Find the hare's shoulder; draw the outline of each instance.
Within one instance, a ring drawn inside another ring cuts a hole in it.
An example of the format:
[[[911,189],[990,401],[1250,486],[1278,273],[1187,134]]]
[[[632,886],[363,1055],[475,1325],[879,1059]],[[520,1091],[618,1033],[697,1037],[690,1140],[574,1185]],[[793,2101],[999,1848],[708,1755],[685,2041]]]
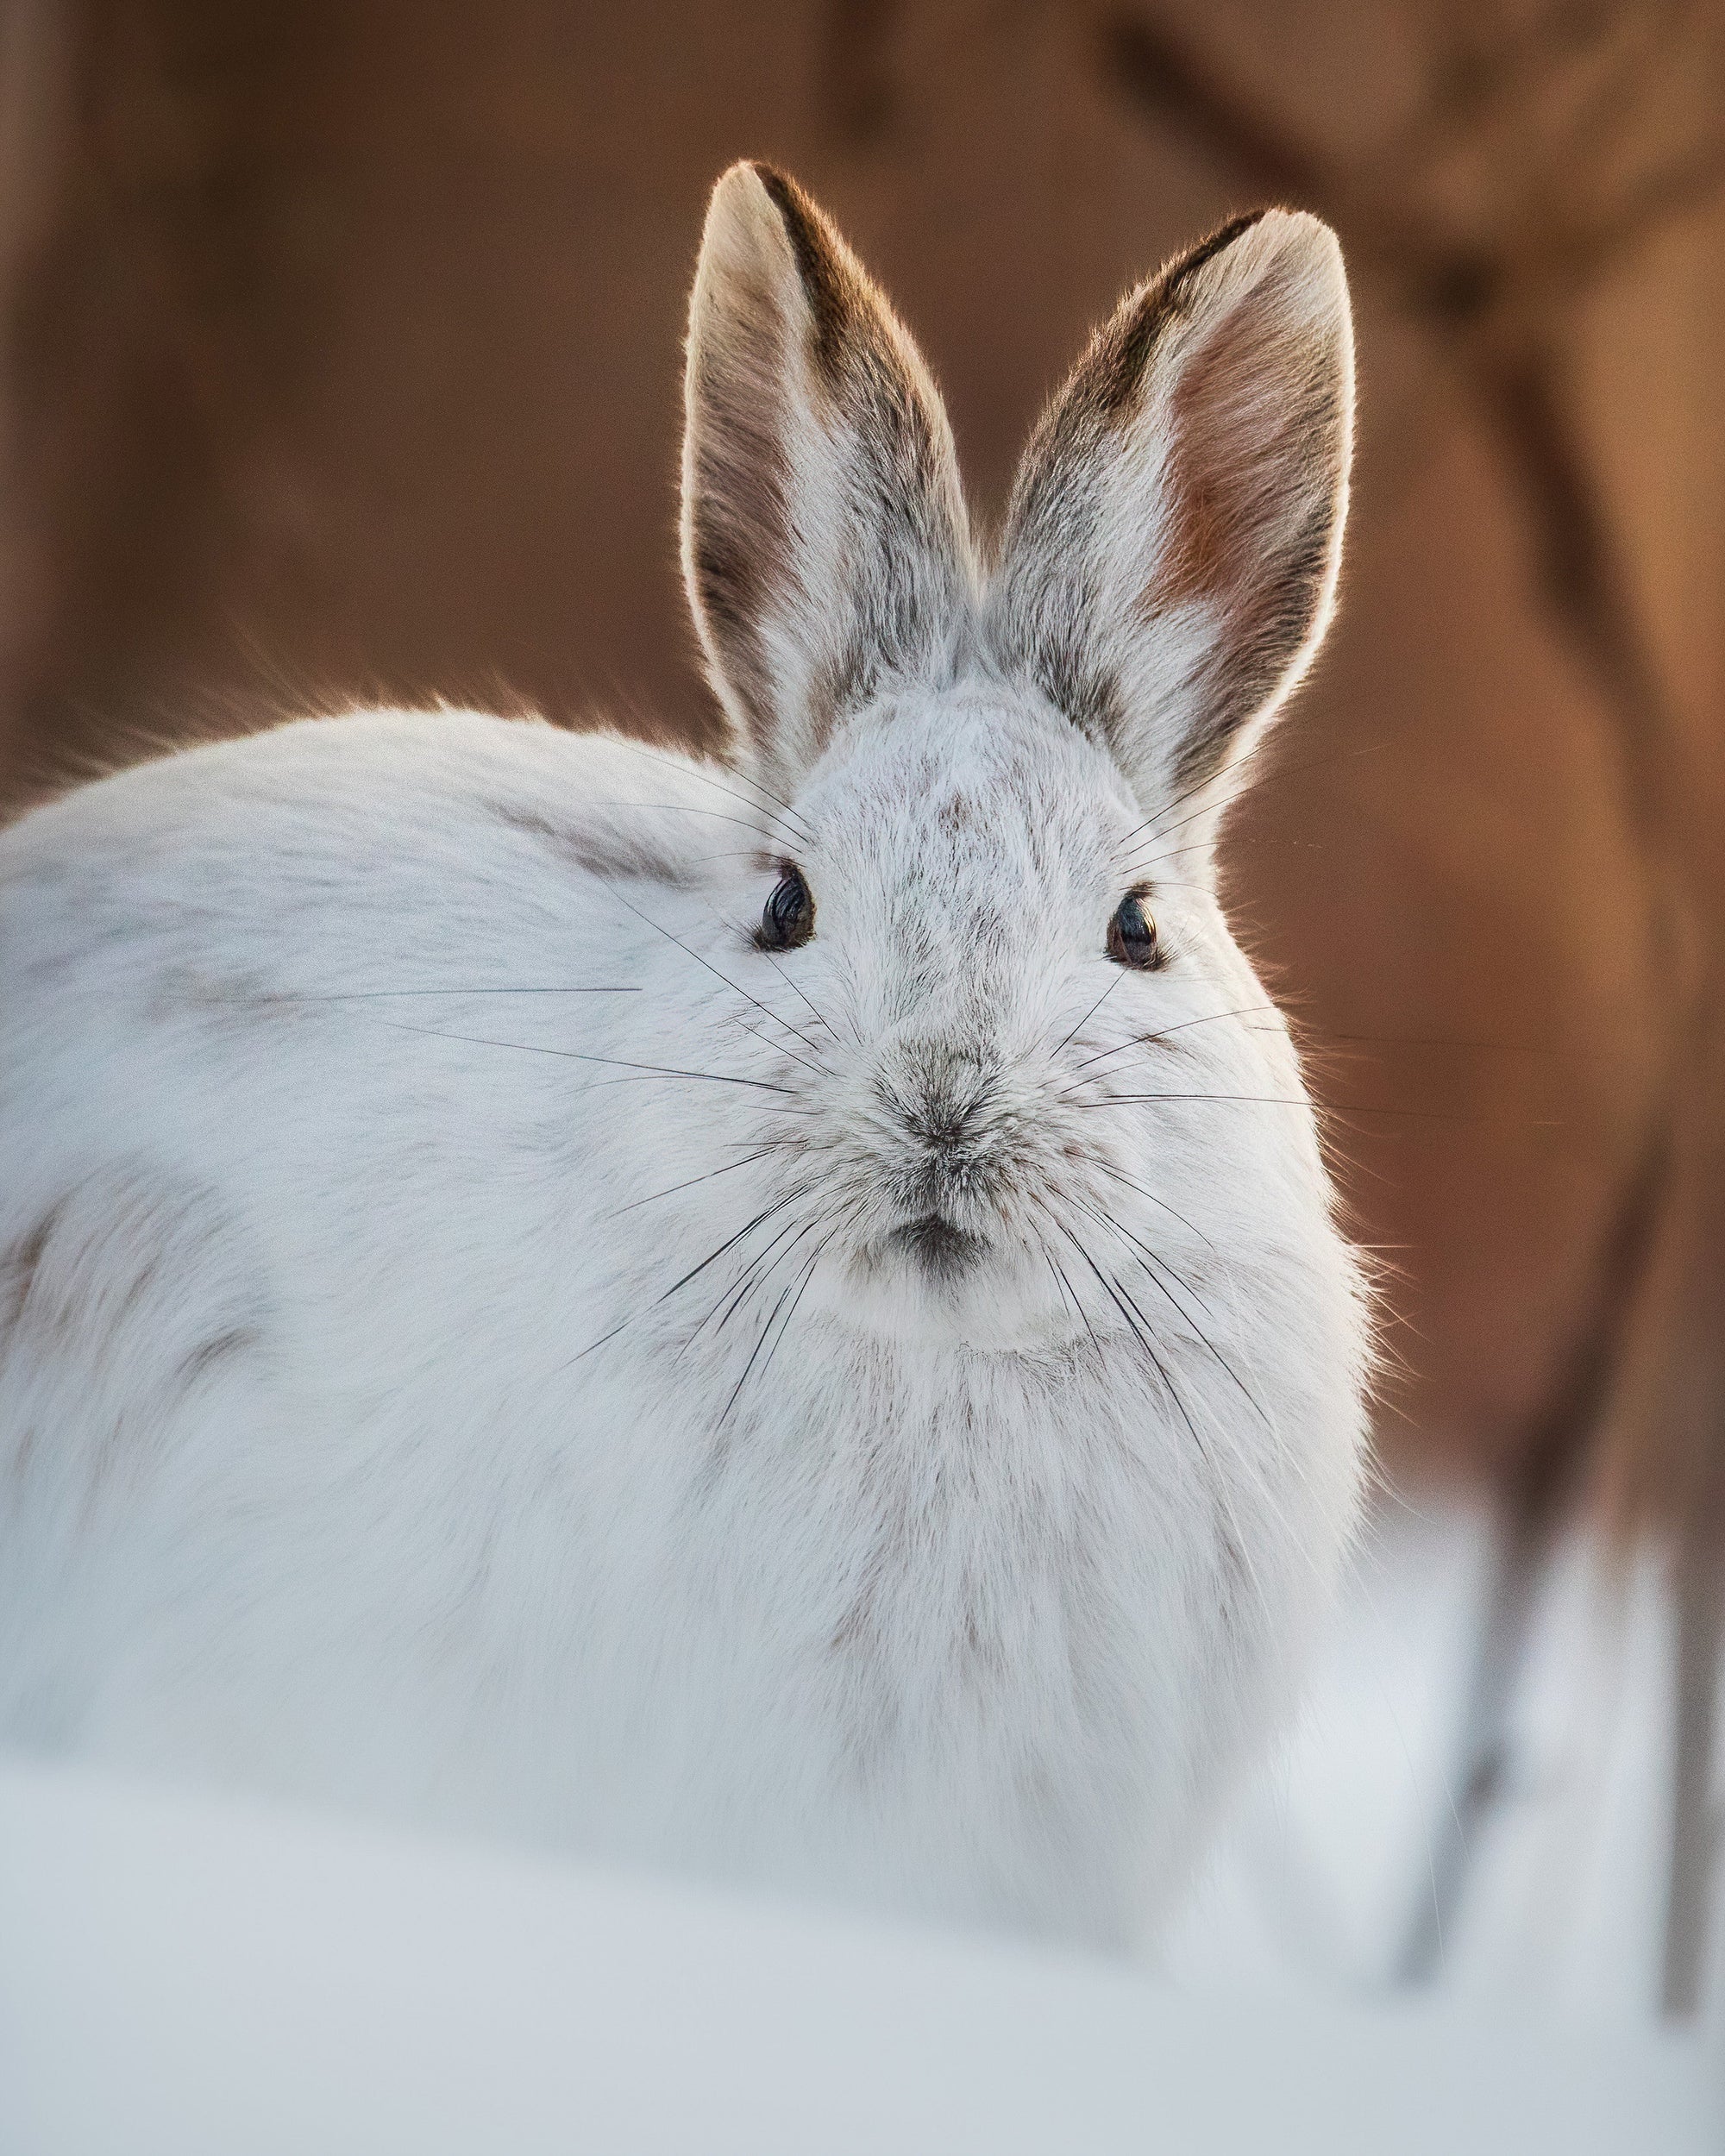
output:
[[[565,978],[597,937],[612,961],[662,941],[636,922],[627,887],[704,889],[718,860],[760,840],[715,816],[744,818],[731,773],[612,736],[577,736],[545,724],[461,713],[372,712],[285,725],[268,733],[179,753],[80,789],[0,832],[0,1068],[16,1081],[11,1098],[52,1091],[49,1069],[72,1075],[135,1061],[141,1044],[198,1026],[192,1051],[205,1061],[241,1021],[300,1007],[295,998],[376,987]]]
[[[451,854],[468,862],[486,862],[494,849],[519,862],[522,848],[605,876],[647,877],[681,886],[706,881],[708,864],[759,839],[759,820],[738,777],[725,767],[611,732],[574,732],[536,720],[445,710],[425,712],[380,710],[289,723],[256,735],[188,749],[76,790],[0,834],[0,873],[14,884],[113,870],[165,884],[215,872],[220,879],[266,862],[275,877],[298,867],[310,877]]]

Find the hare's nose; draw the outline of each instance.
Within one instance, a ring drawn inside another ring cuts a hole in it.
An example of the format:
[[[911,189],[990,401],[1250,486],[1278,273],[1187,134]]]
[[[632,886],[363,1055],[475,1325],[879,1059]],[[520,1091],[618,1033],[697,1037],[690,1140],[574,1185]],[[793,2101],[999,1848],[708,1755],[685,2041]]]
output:
[[[932,1149],[941,1151],[960,1144],[974,1123],[982,1103],[979,1097],[963,1098],[945,1091],[933,1094],[907,1115],[913,1133]]]
[[[961,1145],[973,1133],[993,1086],[993,1074],[980,1057],[937,1044],[906,1044],[900,1047],[890,1071],[882,1073],[882,1090],[894,1115],[910,1137],[934,1153],[945,1153]]]

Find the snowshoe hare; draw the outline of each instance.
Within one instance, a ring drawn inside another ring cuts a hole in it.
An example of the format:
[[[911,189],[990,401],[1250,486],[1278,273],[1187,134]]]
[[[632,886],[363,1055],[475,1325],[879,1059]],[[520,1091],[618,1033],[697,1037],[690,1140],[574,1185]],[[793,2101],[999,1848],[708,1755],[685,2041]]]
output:
[[[27,815],[0,838],[0,1738],[22,1745],[551,1841],[586,1853],[1107,1942],[1135,1934],[1191,1863],[1231,1778],[1273,1727],[1346,1545],[1361,1459],[1366,1312],[1289,1034],[1223,923],[1212,856],[1245,758],[1319,643],[1335,593],[1351,442],[1352,333],[1339,247],[1320,222],[1278,210],[1239,219],[1128,296],[1035,430],[995,546],[973,540],[938,395],[912,341],[821,211],[772,168],[738,165],[712,197],[688,329],[682,538],[689,601],[731,743],[725,761],[457,711],[319,718],[132,768]]]

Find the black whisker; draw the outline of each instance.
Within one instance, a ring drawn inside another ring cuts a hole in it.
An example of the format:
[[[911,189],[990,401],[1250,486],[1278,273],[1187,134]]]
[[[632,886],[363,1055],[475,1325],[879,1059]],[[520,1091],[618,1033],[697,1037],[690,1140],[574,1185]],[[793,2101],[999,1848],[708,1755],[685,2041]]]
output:
[[[582,1052],[466,1035],[411,1025],[403,1022],[379,1019],[378,1024],[423,1037],[509,1050],[618,1068],[637,1073],[727,1083],[793,1095],[794,1089],[765,1081],[731,1075],[688,1070],[676,1067],[662,1067]]]
[[[1227,1493],[1227,1484],[1161,1356],[1157,1355],[1142,1313],[1117,1282],[1111,1282],[1064,1223],[1056,1223],[1095,1274],[1125,1321],[1128,1330],[1150,1360],[1171,1404],[1176,1408],[1204,1464],[1219,1501],[1227,1514],[1237,1549],[1260,1595],[1263,1591],[1249,1557],[1249,1541],[1242,1535]]]
[[[767,1145],[750,1153],[741,1158],[700,1175],[659,1190],[616,1208],[604,1217],[612,1219],[649,1203],[706,1182],[718,1176],[752,1164],[768,1156],[775,1148]]]
[[[1131,1037],[1111,1049],[1101,1050],[1073,1066],[1076,1074],[1135,1046],[1151,1045],[1195,1026],[1231,1018],[1276,1012],[1274,1004],[1264,1003],[1203,1015]]]
[[[792,1286],[787,1286],[781,1293],[758,1337],[715,1427],[715,1432],[722,1430],[737,1402],[779,1315],[793,1292]]]
[[[1126,833],[1120,843],[1121,852],[1141,830],[1151,833],[1145,843],[1153,843],[1214,809],[1219,813],[1241,798],[1245,792],[1264,782],[1245,768],[1272,736],[1265,736],[1235,763],[1231,774],[1240,780],[1235,790],[1220,799],[1206,802],[1179,824],[1165,826],[1161,819],[1217,782],[1218,774],[1203,779],[1176,797],[1144,822]],[[1283,778],[1383,751],[1389,745],[1381,741],[1351,750],[1334,751],[1293,765],[1273,765],[1268,777]]]
[[[827,1018],[817,1008],[794,976],[786,971],[779,955],[768,950],[761,952],[773,965],[780,977],[802,1001],[818,1024],[823,1026],[830,1038],[837,1038],[836,1030]],[[848,1022],[847,1030],[853,1043],[860,1048],[863,1045],[854,1022]],[[713,906],[712,912],[724,924],[730,925]]]
[[[582,986],[579,987],[421,987],[403,989],[308,993],[272,993],[272,1000],[294,1002],[328,1002],[419,997],[471,997],[500,995],[559,995],[643,993],[640,986]]]
[[[759,838],[763,837],[759,821],[743,819],[724,812],[699,808],[686,803],[612,800],[592,800],[587,806],[630,810],[646,810],[702,816],[712,820],[724,820],[751,831]]]
[[[1038,1247],[1063,1291],[1063,1300],[1070,1303],[1076,1314],[1082,1318],[1082,1311],[1048,1247],[1045,1238],[1038,1234],[1036,1240]]]
[[[1164,834],[1163,819],[1206,790],[1217,786],[1222,774],[1214,773],[1182,791],[1152,815],[1128,830],[1115,845],[1116,858],[1126,857],[1132,841],[1142,834],[1148,834],[1145,840],[1145,845],[1156,843]],[[1244,782],[1221,803],[1239,799],[1246,789]],[[1198,816],[1219,804],[1213,800],[1203,804],[1194,814]],[[1235,773],[1239,773],[1253,751],[1234,766]]]
[[[1088,1312],[1078,1296],[1063,1269],[1050,1252],[1045,1251],[1057,1275],[1070,1298],[1093,1347],[1100,1357],[1102,1353],[1101,1345]],[[1062,1225],[1056,1219],[1056,1226]]]
[[[567,1369],[613,1338],[624,1330],[630,1321],[626,1318],[572,1357],[561,1368]]]
[[[1398,1116],[1426,1120],[1477,1122],[1483,1119],[1452,1112],[1378,1105],[1322,1102],[1294,1096],[1262,1096],[1201,1092],[1116,1094],[1094,1099],[1072,1100],[1068,1105],[1086,1108],[1151,1101],[1206,1102],[1218,1104],[1276,1105],[1333,1115],[1354,1114]]]
[[[1227,1376],[1267,1430],[1273,1427],[1261,1406],[1196,1318],[1160,1276],[1164,1272],[1203,1307],[1195,1289],[1133,1232],[1093,1207],[1082,1206],[1088,1216],[1129,1244],[1137,1254],[1133,1261]]]
[[[1178,831],[1213,812],[1218,815],[1239,800],[1251,789],[1248,782],[1242,782],[1234,791],[1202,804],[1186,817],[1150,832],[1136,852],[1142,853],[1146,847],[1158,845]],[[1125,857],[1124,873],[1129,875],[1151,864],[1136,860],[1136,855],[1125,856],[1126,841],[1120,850]],[[1201,842],[1195,840],[1187,845],[1174,849],[1176,854],[1195,850]],[[1180,805],[1182,800],[1191,799],[1199,789],[1194,788],[1170,804],[1170,807]]]
[[[756,1228],[804,1193],[800,1189],[793,1189],[770,1204],[662,1293],[655,1300],[662,1304],[678,1293]]]
[[[1057,1046],[1050,1053],[1050,1061],[1058,1056],[1076,1035],[1108,999],[1126,977],[1124,971],[1117,973],[1101,994]]]
[[[763,1382],[775,1356],[787,1334],[798,1308],[827,1245],[824,1242],[818,1245],[803,1273],[796,1283],[775,1341],[769,1346],[765,1358],[761,1364],[761,1379]]]
[[[814,1224],[812,1220],[798,1225],[794,1219],[786,1224],[750,1262],[733,1294],[729,1288],[690,1335],[690,1343],[697,1338],[716,1310],[724,1305],[714,1332],[721,1332],[754,1288],[769,1280],[793,1248],[810,1232]],[[776,1249],[778,1255],[769,1266],[767,1262]]]
[[[832,1077],[833,1074],[825,1063],[812,1062],[791,1050],[782,1043],[760,1032],[758,1029],[739,1018],[734,1021],[751,1037],[755,1038],[774,1053],[786,1056],[817,1077]],[[799,1033],[798,1037],[805,1037]]]
[[[1197,1091],[1111,1094],[1084,1100],[1073,1100],[1068,1104],[1079,1109],[1162,1100],[1182,1102],[1198,1101],[1221,1104],[1250,1104],[1276,1105],[1296,1108],[1314,1106],[1314,1103],[1296,1096],[1256,1096]],[[1095,1085],[1106,1081],[1107,1073],[1100,1079],[1087,1081]]]
[[[1063,1222],[1057,1221],[1057,1225],[1092,1271],[1127,1326],[1129,1332],[1145,1350],[1158,1374],[1172,1403],[1176,1406],[1201,1455],[1208,1463],[1209,1454],[1163,1361],[1157,1353],[1141,1312],[1135,1319],[1131,1308],[1081,1242]]]
[[[1213,1241],[1159,1195],[1098,1155],[1095,1159],[1094,1164],[1168,1213],[1206,1244],[1212,1251],[1220,1256]]]

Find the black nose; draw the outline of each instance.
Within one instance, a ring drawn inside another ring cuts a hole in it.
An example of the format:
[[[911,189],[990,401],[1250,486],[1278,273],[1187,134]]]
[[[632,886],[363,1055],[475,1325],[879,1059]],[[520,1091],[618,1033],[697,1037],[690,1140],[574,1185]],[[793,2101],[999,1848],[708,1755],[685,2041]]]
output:
[[[934,1154],[946,1154],[961,1146],[972,1133],[987,1103],[991,1082],[989,1075],[975,1059],[947,1050],[925,1050],[909,1058],[900,1083],[893,1088],[893,1106],[907,1134]]]
[[[982,1102],[979,1098],[963,1099],[950,1094],[937,1094],[907,1109],[905,1119],[913,1135],[934,1151],[948,1151],[960,1144],[975,1122]]]

